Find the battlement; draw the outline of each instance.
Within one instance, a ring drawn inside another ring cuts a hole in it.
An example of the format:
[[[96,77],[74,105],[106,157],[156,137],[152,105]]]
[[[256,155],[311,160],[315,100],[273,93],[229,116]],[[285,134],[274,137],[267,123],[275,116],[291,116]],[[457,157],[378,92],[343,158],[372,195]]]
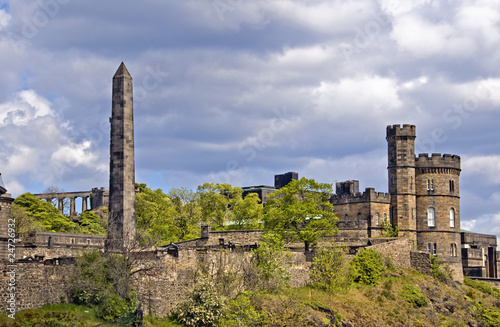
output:
[[[400,124],[396,124],[394,125],[388,125],[387,128],[387,134],[386,132],[387,137],[416,137],[416,125],[404,124],[402,128]]]
[[[334,194],[331,196],[330,200],[332,204],[354,203],[369,202],[375,202],[390,203],[390,193],[376,192],[374,188],[366,188],[365,192]]]
[[[461,161],[460,156],[456,155],[446,154],[433,153],[430,157],[427,153],[419,154],[415,161],[416,167],[421,168],[446,168],[459,169],[460,171]]]

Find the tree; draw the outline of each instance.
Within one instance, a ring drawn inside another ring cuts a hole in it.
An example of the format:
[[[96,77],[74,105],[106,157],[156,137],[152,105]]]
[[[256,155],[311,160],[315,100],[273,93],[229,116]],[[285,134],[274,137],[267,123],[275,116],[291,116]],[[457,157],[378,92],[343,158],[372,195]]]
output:
[[[136,197],[135,207],[136,211],[137,231],[141,245],[145,246],[167,244],[174,241],[178,241],[174,224],[174,219],[176,212],[170,199],[161,189],[153,190],[149,189],[145,184],[135,184],[139,191]]]
[[[315,286],[333,292],[343,290],[348,288],[352,282],[354,277],[348,264],[348,259],[346,253],[346,247],[333,244],[327,247],[320,247],[315,251],[315,255],[311,267],[310,276]]]
[[[43,231],[44,229],[41,223],[34,218],[33,216],[28,213],[27,209],[13,202],[11,210],[11,216],[15,221],[15,229],[16,233],[27,233],[37,231]]]
[[[102,220],[100,216],[90,211],[86,211],[81,214],[76,227],[74,231],[76,233],[86,234],[101,235],[105,235],[107,232],[106,226],[106,222]]]
[[[238,187],[234,187],[227,183],[221,184],[206,183],[198,187],[198,193],[200,198],[201,212],[203,221],[210,224],[214,230],[221,230],[225,229],[226,225],[233,222],[235,218],[234,213],[234,209],[236,205],[242,198],[242,189]]]
[[[300,241],[304,243],[305,251],[309,251],[310,246],[315,246],[320,238],[328,236],[333,236],[338,230],[336,224],[338,220],[333,211],[333,207],[329,200],[332,190],[332,184],[318,183],[311,179],[302,178],[299,180],[294,180],[284,187],[269,196],[264,211],[265,230],[273,230],[279,233],[285,241],[290,242]]]
[[[29,216],[33,218],[42,225],[45,231],[54,232],[72,232],[75,227],[74,223],[60,213],[58,209],[53,206],[48,202],[42,201],[30,193],[26,193],[17,197],[14,201],[14,203],[24,209]]]
[[[201,221],[201,210],[199,202],[199,194],[187,189],[183,187],[184,188],[177,188],[171,189],[168,195],[176,212],[174,223],[176,229],[176,233],[179,240],[193,239],[199,237],[199,229],[198,225]]]
[[[263,207],[261,203],[260,199],[256,193],[250,193],[245,196],[245,198],[237,201],[234,206],[234,223],[231,227],[234,229],[241,230],[256,229],[260,227],[263,216]]]

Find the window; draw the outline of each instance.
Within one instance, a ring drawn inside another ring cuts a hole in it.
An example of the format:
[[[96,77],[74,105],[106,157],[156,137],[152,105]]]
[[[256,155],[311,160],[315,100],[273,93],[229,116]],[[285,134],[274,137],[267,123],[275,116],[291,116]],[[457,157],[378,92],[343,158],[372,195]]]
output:
[[[428,210],[428,226],[431,227],[435,227],[435,209],[433,207],[429,207]]]
[[[428,251],[428,253],[432,253],[431,250],[432,250],[431,243],[428,243],[427,249]]]
[[[450,256],[454,257],[458,256],[457,245],[455,243],[451,243],[450,246]]]
[[[427,180],[427,189],[429,192],[430,188],[430,180]]]
[[[383,223],[386,224],[388,222],[387,219],[387,215],[388,214],[384,213],[384,219]]]
[[[431,190],[433,191],[434,189],[434,180],[432,179],[431,178],[430,189]]]
[[[433,246],[433,253],[432,253],[435,257],[437,254],[437,243],[434,243]]]
[[[380,224],[379,219],[379,213],[376,213],[375,216],[375,225],[378,226],[379,226],[379,222]]]
[[[454,208],[450,208],[450,213],[449,211],[450,217],[450,227],[453,228],[455,227],[455,212]]]
[[[450,193],[454,193],[454,182],[455,181],[451,180],[450,179],[449,184]]]

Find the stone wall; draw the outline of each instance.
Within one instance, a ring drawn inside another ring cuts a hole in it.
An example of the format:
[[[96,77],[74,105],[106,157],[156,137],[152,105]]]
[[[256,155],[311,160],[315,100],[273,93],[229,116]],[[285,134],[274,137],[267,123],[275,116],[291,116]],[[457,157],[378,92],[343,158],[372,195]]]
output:
[[[214,250],[201,251],[180,246],[178,256],[171,255],[160,252],[156,252],[151,255],[144,255],[145,259],[138,259],[135,268],[138,272],[133,275],[133,282],[145,312],[153,312],[161,316],[167,315],[180,302],[186,298],[186,291],[192,287],[195,280],[195,270],[201,266],[207,267],[209,272],[214,273],[218,271],[232,271],[240,275],[245,273],[243,268],[250,262],[251,252],[213,249]],[[16,309],[38,308],[51,303],[60,303],[62,299],[68,299],[69,281],[73,264],[52,265],[46,262],[38,262],[18,263],[15,268],[16,294]],[[295,287],[307,285],[309,278],[308,273],[310,265],[303,252],[292,252],[289,270],[291,278],[290,284]],[[8,272],[12,269],[3,264],[0,289],[0,312],[6,312],[7,306],[7,300],[10,295],[7,288],[10,277]],[[241,291],[235,288],[234,292]]]
[[[31,308],[36,308],[53,303],[58,303],[69,298],[68,289],[68,276],[70,276],[74,265],[47,265],[42,262],[30,262],[28,263],[17,263],[15,267],[9,267],[2,264],[2,273],[0,277],[0,301],[1,303],[0,312],[6,313],[7,305],[7,300],[13,292],[9,288],[9,282],[13,276],[15,283],[15,305],[16,311]]]
[[[375,250],[381,253],[385,257],[391,258],[393,264],[397,267],[406,268],[410,268],[411,266],[410,252],[412,247],[411,240],[407,238],[393,238],[391,239],[385,239],[388,241],[377,244],[372,245],[367,247]]]
[[[410,254],[411,267],[417,270],[418,272],[431,275],[432,271],[430,255],[428,252],[420,251],[411,251]]]

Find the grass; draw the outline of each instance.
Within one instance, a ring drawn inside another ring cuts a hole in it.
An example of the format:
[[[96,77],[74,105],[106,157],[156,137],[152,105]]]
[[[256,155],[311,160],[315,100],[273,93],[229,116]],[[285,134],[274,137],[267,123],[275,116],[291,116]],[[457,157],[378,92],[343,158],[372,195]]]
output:
[[[346,291],[334,294],[311,287],[290,288],[280,295],[263,294],[257,296],[259,305],[254,307],[268,315],[276,314],[285,315],[291,313],[283,310],[287,307],[293,307],[292,311],[297,310],[305,317],[324,322],[324,326],[328,326],[329,316],[334,316],[348,322],[354,326],[424,326],[459,327],[468,325],[463,322],[480,321],[485,326],[497,326],[497,322],[500,318],[500,300],[489,294],[497,292],[481,284],[475,284],[468,281],[463,285],[447,285],[427,275],[421,274],[413,270],[396,270],[384,273],[379,283],[375,286],[358,283],[353,285]],[[70,304],[56,304],[33,310],[24,310],[17,313],[15,322],[5,315],[0,315],[0,326],[12,327],[47,326],[116,326],[116,324],[107,323],[97,318],[92,308]],[[53,316],[57,316],[57,313],[67,313],[66,318],[72,317],[74,325],[56,324],[52,325],[36,324],[20,324],[23,320],[27,321],[41,317],[46,320]],[[144,327],[183,327],[167,318],[145,317]],[[408,290],[408,284],[422,294],[426,302],[421,301],[419,306],[404,299],[404,289]]]
[[[93,308],[72,304],[51,304],[38,309],[33,309],[21,310],[15,314],[15,319],[10,318],[6,315],[0,315],[0,325],[7,327],[16,327],[20,326],[24,327],[37,326],[66,326],[62,323],[68,323],[67,326],[81,326],[85,327],[90,326],[100,326],[104,327],[109,326],[116,326],[116,324],[106,323],[97,317]],[[60,324],[55,324],[55,321],[63,322]]]

